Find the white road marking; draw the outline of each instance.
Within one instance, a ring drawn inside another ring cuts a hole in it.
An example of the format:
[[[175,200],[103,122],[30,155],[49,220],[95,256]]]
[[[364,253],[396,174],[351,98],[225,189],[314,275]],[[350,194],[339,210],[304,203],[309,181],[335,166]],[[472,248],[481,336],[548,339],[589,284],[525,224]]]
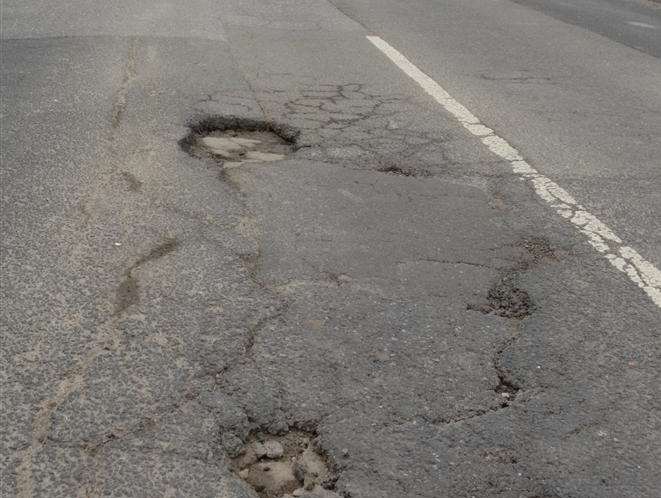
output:
[[[649,296],[656,305],[661,308],[661,272],[651,263],[647,261],[634,249],[626,245],[611,229],[590,213],[567,192],[553,181],[541,174],[523,159],[520,152],[484,124],[429,76],[423,72],[398,51],[378,36],[367,36],[368,40],[382,52],[396,65],[419,85],[451,114],[470,132],[477,137],[494,153],[510,163],[513,172],[529,182],[537,194],[545,201],[561,216],[573,224],[587,237],[587,241],[616,268],[624,273]]]
[[[626,24],[633,26],[645,28],[650,29],[657,29],[657,27],[653,25],[646,23],[634,21],[627,21]]]

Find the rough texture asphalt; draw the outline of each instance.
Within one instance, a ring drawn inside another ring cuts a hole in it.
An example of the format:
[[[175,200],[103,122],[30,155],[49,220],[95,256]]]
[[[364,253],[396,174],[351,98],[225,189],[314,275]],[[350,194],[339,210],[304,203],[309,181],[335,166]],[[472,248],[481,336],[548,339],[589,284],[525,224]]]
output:
[[[537,166],[573,192],[657,265],[660,259],[658,150],[659,59],[516,5],[466,2],[336,2],[341,11],[326,1],[195,1],[186,2],[66,3],[14,2],[3,6],[2,77],[2,496],[182,496],[256,498],[256,493],[231,470],[230,455],[257,430],[279,435],[298,428],[313,434],[338,475],[332,494],[354,498],[413,497],[654,497],[660,488],[659,339],[661,312],[639,289],[593,250],[576,231],[553,214],[511,170],[441,110],[364,39],[366,32],[382,33],[486,120],[503,129]],[[213,114],[270,120],[301,131],[287,160],[222,170],[214,161],[189,155],[179,144],[194,123]],[[556,86],[511,81],[513,60],[536,76],[558,78]],[[598,50],[610,68],[581,59],[565,66],[566,51]],[[542,25],[557,42],[540,57],[544,41],[529,34]],[[508,12],[520,12],[518,36],[501,23]],[[510,47],[524,38],[533,62]],[[479,26],[477,30],[458,17],[463,12]],[[550,97],[558,125],[550,128]],[[488,52],[490,43],[506,52]],[[635,114],[622,111],[635,102]]]

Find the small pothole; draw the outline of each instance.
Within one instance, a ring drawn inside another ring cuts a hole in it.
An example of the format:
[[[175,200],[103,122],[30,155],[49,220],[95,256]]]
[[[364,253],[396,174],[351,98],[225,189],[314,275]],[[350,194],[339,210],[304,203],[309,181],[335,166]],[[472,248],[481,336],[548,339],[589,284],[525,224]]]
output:
[[[530,315],[534,310],[534,304],[527,291],[516,286],[512,276],[504,276],[489,289],[487,295],[487,302],[478,304],[471,303],[467,305],[467,310],[479,311],[485,314],[494,314],[505,318],[522,319]]]
[[[522,259],[519,263],[519,269],[526,270],[545,261],[558,261],[558,255],[548,239],[544,237],[532,237],[521,240],[518,245],[526,251],[527,257]]]
[[[293,430],[281,436],[274,436],[259,432],[252,434],[238,456],[231,460],[232,469],[263,498],[297,497],[313,496],[340,497],[328,489],[333,489],[337,476],[331,464],[319,447],[315,434],[299,430]]]
[[[375,170],[377,171],[389,174],[401,176],[412,177],[428,177],[432,175],[428,171],[414,168],[409,166],[404,166],[394,165],[389,165],[381,166]]]
[[[489,305],[494,313],[505,318],[523,318],[531,314],[532,310],[532,302],[528,293],[524,290],[515,286],[509,279],[504,279],[489,289],[488,294]]]
[[[501,407],[505,407],[509,405],[515,398],[520,388],[511,381],[501,374],[499,374],[499,383],[494,390],[494,391],[500,395],[503,399],[501,403]]]
[[[244,118],[216,116],[204,119],[190,126],[191,132],[179,142],[182,149],[195,157],[209,158],[221,163],[226,169],[245,163],[271,162],[282,160],[293,152],[298,135],[297,131],[289,127],[268,121],[263,121]]]

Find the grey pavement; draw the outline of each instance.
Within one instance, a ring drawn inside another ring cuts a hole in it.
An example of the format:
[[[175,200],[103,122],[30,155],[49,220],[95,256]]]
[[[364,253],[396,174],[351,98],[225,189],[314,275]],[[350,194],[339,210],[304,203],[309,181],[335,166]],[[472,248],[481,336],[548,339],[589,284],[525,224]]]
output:
[[[401,51],[490,127],[520,150],[532,165],[565,188],[658,267],[661,263],[661,239],[659,174],[661,151],[661,63],[657,57],[627,47],[586,29],[558,21],[532,9],[501,0],[486,2],[463,2],[451,0],[420,0],[405,3],[386,0],[333,0],[336,5]],[[661,9],[648,9],[661,27]],[[653,40],[656,48],[661,50],[661,28]],[[620,5],[625,8],[631,3],[623,0]],[[629,17],[621,17],[621,25]]]
[[[656,57],[661,56],[661,7],[656,0],[574,0],[570,2],[559,0],[516,0],[517,3],[535,8],[553,17],[571,24],[577,25],[621,43],[629,47],[635,48]]]
[[[656,497],[661,486],[661,430],[658,389],[660,309],[512,173],[510,166],[475,139],[364,38],[377,33],[399,49],[526,155],[540,171],[564,186],[656,266],[660,264],[661,65],[655,56],[531,8],[508,2],[326,0],[66,2],[4,1],[2,15],[2,421],[1,496],[215,497],[252,498],[268,496],[246,483],[233,464],[237,449],[262,434],[280,438],[298,431],[308,434],[334,473],[328,489],[302,490],[303,496],[358,498],[409,497]],[[270,121],[298,132],[293,152],[283,161],[225,166],[180,147],[193,126],[211,115]]]

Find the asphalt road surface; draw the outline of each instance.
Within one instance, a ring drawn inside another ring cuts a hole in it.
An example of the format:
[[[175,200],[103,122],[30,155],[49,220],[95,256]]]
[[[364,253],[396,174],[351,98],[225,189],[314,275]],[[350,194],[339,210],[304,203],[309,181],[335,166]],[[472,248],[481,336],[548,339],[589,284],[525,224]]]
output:
[[[1,136],[2,296],[2,497],[184,497],[263,498],[510,497],[514,498],[657,497],[661,489],[661,423],[659,395],[661,304],[661,4],[632,0],[549,1],[383,0],[152,0],[113,2],[5,0],[2,6]]]

